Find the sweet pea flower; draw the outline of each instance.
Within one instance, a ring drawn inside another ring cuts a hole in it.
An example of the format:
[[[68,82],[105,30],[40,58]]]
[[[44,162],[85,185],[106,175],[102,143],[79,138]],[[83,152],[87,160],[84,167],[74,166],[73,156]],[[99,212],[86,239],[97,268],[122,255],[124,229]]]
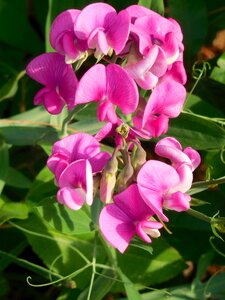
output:
[[[26,68],[26,71],[29,76],[44,86],[34,97],[34,105],[44,105],[47,111],[52,114],[59,114],[62,110],[65,103],[70,111],[74,107],[75,93],[78,85],[78,81],[74,72],[71,65],[65,64],[64,58],[61,54],[55,53],[46,53],[36,57],[30,62]]]
[[[57,194],[57,198],[59,202],[74,210],[80,209],[85,202],[89,205],[91,205],[93,200],[93,176],[102,170],[104,166],[110,157],[109,153],[100,151],[100,144],[91,135],[83,133],[78,133],[66,137],[55,143],[52,150],[52,154],[47,161],[47,166],[55,175],[56,182],[59,187],[59,190]]]
[[[146,103],[144,99],[140,99],[138,108],[133,120],[134,125],[137,129],[150,137],[158,137],[163,134],[167,132],[168,128],[169,119],[177,117],[180,113],[182,109],[186,96],[186,91],[183,85],[173,80],[166,80],[161,83],[155,87],[147,103]]]
[[[187,194],[184,193],[187,191],[187,186],[192,179],[191,173],[185,174],[190,176],[190,178],[186,175],[185,179],[187,182],[186,186],[184,181],[182,185],[180,183],[181,179],[177,171],[171,166],[163,162],[154,160],[150,160],[143,165],[139,172],[137,176],[137,183],[139,191],[146,204],[151,208],[153,212],[159,216],[164,222],[169,220],[163,212],[163,208],[174,210],[180,212],[189,209],[191,197]]]
[[[169,137],[165,137],[167,138],[162,139],[156,144],[155,149],[155,153],[160,156],[169,159],[171,162],[171,164],[180,176],[180,181],[179,190],[184,192],[190,189],[192,184],[193,176],[193,171],[200,165],[201,159],[199,153],[191,147],[186,147],[183,151],[181,145],[175,138]]]
[[[108,205],[103,208],[100,214],[99,221],[100,229],[104,237],[113,247],[117,249],[122,253],[125,251],[134,235],[137,234],[143,241],[147,243],[151,243],[151,237],[156,238],[160,236],[159,228],[162,228],[162,224],[158,222],[151,219],[154,213],[145,203],[142,198],[139,192],[136,184],[132,184],[125,190],[118,194],[114,196],[114,203]]]
[[[135,111],[138,104],[138,90],[136,84],[126,71],[120,66],[115,64],[111,64],[107,66],[101,64],[97,64],[88,70],[83,76],[80,80],[79,83],[76,94],[75,101],[76,104],[82,104],[92,102],[99,102],[98,109],[97,113],[99,121],[108,121],[112,123],[117,123],[118,118],[115,110],[115,106],[118,106],[124,114],[129,114]]]
[[[182,85],[186,79],[186,75],[184,67],[182,67],[183,61],[182,59],[183,47],[182,41],[183,37],[179,24],[173,19],[167,19],[154,12],[147,9],[141,10],[132,6],[128,10],[134,23],[131,26],[131,35],[133,38],[133,45],[129,54],[127,63],[125,67],[128,72],[137,83],[141,87],[146,90],[154,88],[160,79],[169,71],[174,80],[178,78],[177,70],[179,69],[170,67],[177,61],[179,61],[179,67],[181,67],[182,79]]]
[[[94,3],[85,7],[81,12],[77,18],[75,23],[74,30],[77,37],[81,40],[86,40],[89,48],[91,49],[95,49],[95,56],[98,60],[102,55],[110,55],[113,49],[117,55],[120,53],[124,47],[127,41],[129,35],[130,29],[130,15],[126,10],[122,10],[118,15],[113,7],[107,4],[103,3]]]
[[[70,9],[63,12],[56,17],[51,27],[50,32],[50,42],[52,47],[59,53],[65,56],[65,62],[69,64],[83,58],[85,54],[85,52],[88,48],[87,41],[81,40],[75,35],[74,28],[75,23],[80,13],[80,10],[74,9]]]

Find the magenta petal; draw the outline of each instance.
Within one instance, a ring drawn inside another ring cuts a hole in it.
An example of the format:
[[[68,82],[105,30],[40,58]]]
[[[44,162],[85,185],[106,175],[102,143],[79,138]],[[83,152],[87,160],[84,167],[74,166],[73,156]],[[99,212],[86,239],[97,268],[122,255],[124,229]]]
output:
[[[109,43],[110,47],[114,49],[116,54],[118,55],[123,49],[124,48],[129,36],[130,26],[130,17],[129,13],[125,10],[123,10],[117,15],[110,15],[107,19],[107,39]]]
[[[131,17],[133,23],[137,18],[139,18],[145,16],[150,16],[154,17],[154,15],[158,15],[157,13],[143,6],[139,5],[132,5],[126,8],[126,9],[129,13]]]
[[[140,194],[138,188],[136,184],[132,184],[126,189],[120,193],[114,196],[114,201],[116,205],[128,215],[131,219],[136,220],[142,220],[148,217],[153,215],[153,211],[147,206]]]
[[[183,152],[188,156],[191,161],[192,165],[192,171],[193,171],[199,166],[201,162],[201,158],[198,152],[192,148],[190,147],[186,147]]]
[[[47,111],[51,114],[59,114],[62,110],[64,105],[64,101],[54,90],[44,94],[43,97],[43,103]]]
[[[27,65],[26,70],[27,73],[30,77],[43,85],[47,86],[50,88],[55,88],[55,87],[62,77],[62,75],[64,71],[68,66],[66,65],[64,60],[64,56],[61,55],[57,53],[45,53],[40,55],[35,58]]]
[[[105,138],[109,135],[113,135],[115,131],[115,125],[110,122],[107,122],[97,133],[95,136],[95,139],[100,142],[101,140]]]
[[[79,83],[76,94],[75,103],[75,104],[79,104],[86,103],[94,101],[101,101],[106,92],[106,75],[105,66],[101,64],[97,64],[89,69],[83,76],[80,80]]]
[[[135,234],[136,230],[134,225],[131,220],[120,208],[113,204],[110,204],[103,208],[100,214],[99,221],[99,223],[100,229],[104,237],[113,247],[117,249],[122,253],[125,251],[128,246],[130,241]]]
[[[60,188],[62,188],[67,187],[76,189],[77,188],[81,188],[85,191],[86,195],[86,200],[87,204],[91,205],[93,201],[93,182],[92,169],[90,164],[88,160],[82,159],[77,161],[76,161],[67,166],[68,167],[64,170],[59,178],[58,183]]]
[[[166,197],[164,203],[165,207],[166,207],[169,209],[174,210],[179,212],[188,210],[190,207],[190,205],[191,197],[188,195],[178,191],[179,192],[173,193],[173,194]]]
[[[76,21],[75,28],[74,26],[75,34],[81,39],[88,39],[89,35],[94,29],[99,28],[104,28],[105,26],[105,20],[108,14],[115,14],[115,9],[111,6],[107,4],[103,3],[94,3],[85,7],[81,12]]]
[[[137,107],[138,103],[138,90],[136,84],[126,71],[119,66],[115,64],[111,64],[106,67],[107,89],[107,95],[108,100],[119,107],[124,114],[129,114],[135,111]]]
[[[68,187],[64,187],[59,190],[57,194],[57,199],[59,203],[64,204],[69,208],[73,210],[79,210],[83,205],[85,203],[86,197],[84,190],[80,188],[76,188],[76,189]]]
[[[53,153],[52,157],[51,155],[47,161],[47,165],[51,172],[55,174],[56,181],[58,181],[59,178],[64,169],[68,166],[68,157],[67,157],[62,154],[58,154],[54,155]]]
[[[118,119],[115,109],[114,104],[107,100],[102,100],[104,101],[100,101],[97,112],[97,114],[99,121],[108,121],[112,123],[113,124],[117,123],[117,119]]]
[[[96,47],[96,58],[98,58],[98,55],[103,53],[104,55],[108,55],[107,54],[109,50],[109,45],[104,32],[102,29],[103,28],[96,28],[90,35],[88,39],[88,45],[90,49],[95,49]]]
[[[158,137],[163,134],[167,132],[168,128],[169,118],[166,116],[165,115],[153,116],[150,115],[142,130],[143,130],[146,132],[148,132],[149,136],[154,137]]]
[[[99,153],[93,157],[89,159],[89,161],[92,167],[92,172],[95,173],[102,171],[102,170],[107,162],[111,157],[112,156],[108,153],[106,152],[101,152]]]
[[[98,141],[92,136],[88,134],[84,133],[77,133],[68,136],[59,141],[56,142],[53,147],[52,152],[54,154],[63,154],[63,155],[68,157],[69,161],[70,162],[74,162],[73,161],[85,158],[88,159],[93,156],[94,156],[100,152],[100,145]]]
[[[58,46],[59,46],[57,42],[60,36],[62,36],[62,34],[70,32],[70,33],[74,35],[74,24],[77,18],[80,13],[80,10],[72,9],[71,9],[63,12],[57,16],[52,24],[50,32],[50,42],[53,48],[57,50],[58,52],[59,48]]]

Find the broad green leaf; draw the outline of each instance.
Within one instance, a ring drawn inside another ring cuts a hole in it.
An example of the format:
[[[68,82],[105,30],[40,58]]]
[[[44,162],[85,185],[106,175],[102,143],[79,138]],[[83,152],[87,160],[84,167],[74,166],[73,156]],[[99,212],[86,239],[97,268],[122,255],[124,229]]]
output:
[[[25,75],[25,71],[22,71],[19,73],[4,63],[0,62],[0,101],[1,101],[8,98],[13,97],[16,93],[18,89],[18,81]]]
[[[50,270],[62,276],[66,276],[83,267],[92,259],[93,247],[92,241],[80,239],[75,236],[71,236],[54,231],[49,225],[48,222],[42,219],[35,214],[31,214],[27,220],[13,222],[12,225],[15,226],[25,234],[33,250]],[[78,288],[83,289],[87,286],[90,281],[91,275],[91,268],[88,268],[82,273],[75,277],[74,279]],[[103,263],[105,259],[105,255],[101,246],[97,246],[96,253],[97,262]]]
[[[6,280],[2,275],[1,273],[0,276],[0,296],[3,296],[5,299],[4,295],[8,292],[9,288],[8,284]]]
[[[92,291],[91,296],[91,300],[100,300],[104,299],[104,296],[110,291],[112,287],[115,282],[116,281],[112,280],[116,278],[115,274],[116,273],[111,270],[104,270],[97,278],[94,282]],[[79,296],[77,299],[78,300],[86,300],[88,295],[89,289],[89,287],[87,287]]]
[[[225,146],[225,129],[221,126],[218,125],[218,123],[207,117],[202,116],[185,112],[182,112],[178,118],[170,120],[170,126],[166,136],[172,136],[176,138],[181,142],[184,147],[190,146],[198,150],[221,149]]]
[[[29,179],[21,173],[19,172],[15,169],[11,167],[9,167],[5,180],[7,185],[10,186],[23,189],[27,189],[31,187],[31,183],[30,179]]]
[[[43,106],[38,106],[34,108],[19,114],[13,116],[8,119],[17,121],[21,120],[22,121],[28,121],[34,122],[41,123],[40,126],[42,123],[46,123],[49,124],[50,122],[50,115],[45,109]],[[24,122],[20,122],[22,123]]]
[[[0,195],[2,191],[6,182],[6,179],[9,168],[9,146],[7,144],[4,143],[0,144],[0,178]]]
[[[87,120],[85,120],[79,121],[69,125],[69,129],[73,130],[77,132],[83,132],[91,134],[95,134],[102,128],[104,124],[103,123],[98,121],[96,117],[95,118],[91,118]]]
[[[65,206],[58,203],[55,197],[51,197],[44,200],[36,207],[40,216],[44,220],[48,222],[48,223],[53,229],[62,233],[73,235],[75,234],[77,235],[91,232],[90,231],[90,224],[91,220],[88,216],[83,209],[76,211],[70,209]]]
[[[161,238],[154,240],[151,246],[153,249],[153,254],[151,255],[145,251],[137,248],[131,247],[123,254],[118,254],[118,263],[123,273],[130,278],[131,281],[135,283],[138,288],[144,288],[144,286],[151,286],[163,282],[172,278],[176,276],[184,269],[185,265],[182,258],[175,248],[172,247],[168,244]]]
[[[141,5],[146,7],[162,15],[164,15],[164,4],[163,0],[139,0],[138,5]]]
[[[43,125],[35,122],[29,121],[22,121],[10,120],[4,119],[6,120],[0,120],[0,135],[8,144],[17,145],[33,145],[41,143],[45,144],[49,144],[55,142],[58,138],[56,129],[48,125]]]
[[[217,65],[219,66],[215,66],[212,71],[210,75],[210,78],[219,82],[223,84],[225,84],[225,53],[223,53],[219,58],[217,62]]]
[[[136,290],[133,282],[119,269],[118,272],[120,277],[123,282],[127,296],[127,299],[130,300],[141,300],[141,297],[137,290]]]
[[[28,206],[24,203],[8,201],[1,197],[0,200],[0,224],[2,224],[11,219],[15,219],[13,218],[20,219],[24,219],[28,218],[29,210]]]

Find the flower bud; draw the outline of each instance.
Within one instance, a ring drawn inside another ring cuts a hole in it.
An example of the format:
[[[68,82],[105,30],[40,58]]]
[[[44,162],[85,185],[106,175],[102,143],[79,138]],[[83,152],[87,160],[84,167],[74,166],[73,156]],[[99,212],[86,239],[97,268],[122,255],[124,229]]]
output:
[[[136,174],[142,166],[146,161],[146,152],[139,143],[136,142],[132,152],[132,155],[131,159],[132,165],[135,171]]]
[[[130,157],[128,153],[126,153],[126,163],[124,167],[120,173],[117,180],[118,187],[118,191],[120,192],[127,188],[127,187],[131,182],[133,177],[134,171],[133,167],[132,166]]]

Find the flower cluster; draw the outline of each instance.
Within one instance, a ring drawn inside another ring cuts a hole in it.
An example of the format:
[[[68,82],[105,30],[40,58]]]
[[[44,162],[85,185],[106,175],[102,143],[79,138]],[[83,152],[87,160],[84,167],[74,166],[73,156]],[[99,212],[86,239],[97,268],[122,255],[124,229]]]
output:
[[[200,155],[189,146],[183,150],[180,143],[172,137],[163,138],[155,145],[155,153],[170,163],[154,160],[146,160],[146,153],[141,144],[141,139],[157,138],[168,131],[169,118],[176,118],[181,112],[186,96],[184,85],[186,81],[186,75],[183,63],[183,54],[182,33],[180,27],[174,19],[167,19],[148,9],[137,5],[133,5],[117,13],[113,7],[104,3],[93,3],[81,10],[71,9],[63,12],[54,20],[50,32],[50,44],[57,52],[42,54],[31,61],[26,68],[27,74],[44,86],[35,96],[34,101],[35,105],[43,105],[50,114],[59,114],[65,105],[72,111],[77,105],[93,102],[98,102],[97,119],[106,123],[95,136],[84,133],[70,135],[55,143],[47,163],[48,167],[55,174],[55,181],[59,188],[57,195],[58,202],[74,210],[80,209],[85,203],[92,205],[93,201],[98,201],[97,194],[104,206],[99,217],[99,227],[106,241],[123,253],[136,233],[146,243],[152,242],[150,237],[159,237],[163,222],[169,221],[165,213],[167,209],[174,210],[178,212],[187,210],[190,206],[190,196],[186,193],[192,186],[193,172],[200,162]],[[73,65],[78,69],[92,54],[98,62],[86,71],[78,82]],[[106,137],[114,137],[115,148],[113,153],[101,152],[100,143]],[[149,96],[147,100],[139,95],[140,90],[146,91]]]

